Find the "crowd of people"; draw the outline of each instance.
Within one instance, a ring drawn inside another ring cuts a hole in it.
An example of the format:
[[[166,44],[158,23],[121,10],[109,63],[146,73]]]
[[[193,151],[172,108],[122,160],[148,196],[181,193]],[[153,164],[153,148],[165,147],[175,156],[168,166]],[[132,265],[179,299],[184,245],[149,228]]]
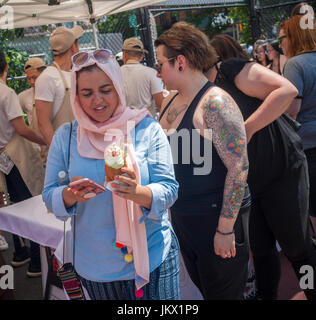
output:
[[[185,22],[177,22],[154,41],[157,58],[156,70],[141,64],[147,52],[138,38],[127,38],[122,45],[123,65],[119,64],[110,50],[79,51],[79,40],[83,33],[82,27],[71,28],[59,27],[51,35],[50,44],[54,59],[50,67],[39,58],[31,58],[25,63],[24,69],[31,88],[18,95],[5,84],[8,67],[4,54],[0,51],[0,191],[8,193],[13,203],[41,194],[46,207],[62,221],[69,219],[76,232],[72,234],[73,262],[79,280],[91,300],[177,300],[181,298],[179,273],[181,253],[190,278],[206,300],[242,300],[248,275],[249,260],[255,270],[256,286],[255,299],[277,300],[281,271],[277,243],[291,263],[298,280],[302,278],[301,267],[307,265],[316,270],[316,252],[312,242],[310,226],[316,225],[316,100],[316,29],[300,29],[300,16],[293,10],[293,16],[280,24],[279,39],[272,41],[258,40],[254,45],[253,60],[232,36],[221,34],[209,38],[195,26]],[[27,275],[32,278],[41,275],[39,245],[31,241],[29,249],[22,237],[13,234],[14,254],[11,264],[15,268],[29,263]],[[122,163],[109,183],[108,158]],[[82,177],[107,188],[96,194],[92,185],[80,184]],[[316,300],[316,289],[304,288],[306,299]],[[0,249],[8,249],[4,237],[0,235]],[[24,121],[23,110],[28,114],[29,127]],[[60,181],[60,172],[65,172],[66,179]]]

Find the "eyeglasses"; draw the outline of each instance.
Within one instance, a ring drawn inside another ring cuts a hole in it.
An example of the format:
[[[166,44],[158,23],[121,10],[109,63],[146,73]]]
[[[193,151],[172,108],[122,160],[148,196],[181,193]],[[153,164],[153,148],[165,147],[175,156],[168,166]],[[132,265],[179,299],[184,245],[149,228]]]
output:
[[[282,36],[278,38],[279,45],[281,45],[283,40],[284,39],[288,37],[285,35]]]
[[[273,52],[273,50],[268,50],[267,49],[266,54],[269,54]]]
[[[259,51],[261,52],[256,52],[256,55],[261,55],[267,53],[264,51]]]
[[[72,64],[77,67],[82,65],[86,63],[89,59],[91,57],[97,62],[101,63],[105,63],[109,61],[109,59],[114,57],[113,54],[110,50],[106,49],[98,49],[94,51],[84,52],[80,52],[72,56]]]
[[[165,62],[173,60],[177,58],[178,57],[173,57],[171,58],[170,58],[161,63],[156,63],[154,66],[158,73],[160,74],[162,69],[162,67]]]

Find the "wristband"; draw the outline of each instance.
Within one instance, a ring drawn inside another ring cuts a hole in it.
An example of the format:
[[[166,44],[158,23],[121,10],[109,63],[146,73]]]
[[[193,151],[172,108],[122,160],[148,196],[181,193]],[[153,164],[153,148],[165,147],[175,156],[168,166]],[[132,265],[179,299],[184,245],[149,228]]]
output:
[[[217,229],[219,228],[216,228],[216,232],[222,235],[229,235],[234,234],[235,230],[234,229],[230,232],[224,233],[226,232],[221,232],[221,231]]]

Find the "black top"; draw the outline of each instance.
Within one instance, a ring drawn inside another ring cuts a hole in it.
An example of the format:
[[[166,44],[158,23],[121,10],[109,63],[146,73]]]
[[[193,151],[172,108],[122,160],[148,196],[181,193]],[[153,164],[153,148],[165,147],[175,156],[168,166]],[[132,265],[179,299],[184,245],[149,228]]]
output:
[[[280,67],[280,56],[279,54],[278,61],[278,74],[282,75],[280,74],[282,74]],[[274,71],[273,70],[273,60],[270,65],[270,70]]]
[[[248,178],[248,182],[253,199],[267,190],[282,177],[289,174],[303,162],[305,158],[300,138],[299,137],[289,123],[291,120],[282,116],[254,134],[248,145],[249,171]],[[233,58],[222,62],[215,81],[216,85],[229,93],[238,105],[245,120],[263,104],[261,100],[246,95],[235,86],[234,81],[235,77],[239,74],[248,61],[240,58]]]
[[[196,213],[203,214],[207,214],[211,212],[217,212],[221,209],[225,179],[227,170],[211,141],[205,138],[194,128],[193,119],[193,115],[200,100],[204,94],[213,84],[208,81],[194,98],[187,110],[175,133],[168,136],[173,156],[175,175],[179,185],[178,199],[171,209],[172,213],[187,215]],[[203,169],[210,168],[210,172],[198,175],[196,170]],[[211,156],[204,159],[205,152],[206,148],[211,149]],[[169,107],[173,99],[172,99],[161,114],[161,118]]]

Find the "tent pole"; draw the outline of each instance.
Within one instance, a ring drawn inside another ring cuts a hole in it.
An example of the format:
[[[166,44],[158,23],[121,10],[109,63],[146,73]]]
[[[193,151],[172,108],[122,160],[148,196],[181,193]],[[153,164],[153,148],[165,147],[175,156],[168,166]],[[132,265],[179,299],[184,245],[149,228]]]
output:
[[[92,23],[92,25],[94,40],[96,49],[99,49],[99,43],[97,35],[96,21],[95,23]]]

